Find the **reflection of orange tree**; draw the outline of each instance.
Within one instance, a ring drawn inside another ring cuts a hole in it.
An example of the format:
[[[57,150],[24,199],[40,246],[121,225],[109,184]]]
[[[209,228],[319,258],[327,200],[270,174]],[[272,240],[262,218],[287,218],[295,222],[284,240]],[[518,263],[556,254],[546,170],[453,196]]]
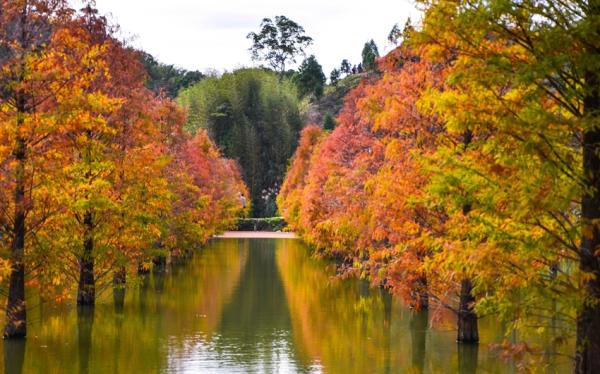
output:
[[[299,353],[303,360],[320,363],[327,372],[353,373],[384,372],[386,367],[390,367],[392,357],[383,353],[383,349],[389,351],[390,338],[389,333],[389,323],[386,319],[384,311],[384,301],[379,293],[365,294],[361,296],[361,286],[356,282],[346,282],[331,276],[335,273],[324,269],[325,265],[310,257],[307,251],[298,241],[278,241],[276,256],[277,265],[282,279],[290,311],[295,342]]]
[[[240,241],[233,246],[231,241],[220,240],[214,242],[193,262],[193,266],[188,267],[179,274],[165,280],[164,290],[157,298],[157,307],[164,308],[165,322],[165,329],[169,336],[176,336],[186,339],[190,332],[195,333],[199,331],[210,337],[215,331],[219,325],[224,307],[230,299],[238,283],[248,257],[248,241]]]
[[[321,364],[325,373],[367,373],[400,372],[404,373],[443,372],[457,372],[460,361],[476,368],[475,360],[492,372],[500,372],[504,365],[489,349],[478,351],[458,352],[452,327],[455,323],[455,316],[444,308],[435,314],[435,319],[429,320],[427,312],[416,312],[397,302],[393,302],[386,291],[369,290],[366,282],[360,283],[354,280],[345,280],[335,277],[335,269],[328,269],[322,261],[311,257],[309,252],[299,241],[279,241],[277,245],[276,260],[288,303],[294,342],[299,359],[305,364]],[[497,340],[501,330],[490,320],[484,320],[482,326],[482,337],[488,341]]]
[[[141,290],[134,297],[146,297],[146,301],[136,300],[131,303],[141,309],[141,303],[146,303],[144,314],[137,309],[125,313],[126,317],[121,327],[118,322],[94,323],[94,343],[96,357],[108,357],[117,353],[119,363],[118,372],[156,372],[160,368],[165,368],[170,357],[190,356],[193,350],[198,349],[194,344],[197,333],[210,337],[215,331],[219,324],[223,309],[238,283],[248,255],[247,245],[235,246],[219,241],[213,243],[193,260],[191,264],[180,269],[175,268],[171,276],[155,274],[148,287],[154,287],[145,296]],[[101,336],[119,337],[118,344],[113,345],[110,340],[105,344]],[[141,316],[132,318],[134,313]],[[160,288],[160,293],[153,293]]]

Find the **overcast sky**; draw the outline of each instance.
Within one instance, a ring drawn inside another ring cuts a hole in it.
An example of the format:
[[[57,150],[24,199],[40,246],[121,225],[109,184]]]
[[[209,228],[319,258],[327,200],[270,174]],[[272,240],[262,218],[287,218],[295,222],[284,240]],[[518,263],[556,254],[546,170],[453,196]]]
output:
[[[120,25],[125,36],[134,40],[131,44],[150,53],[163,62],[192,70],[205,71],[215,69],[222,72],[244,66],[253,66],[248,49],[251,43],[245,36],[252,31],[258,31],[261,20],[266,17],[272,18],[277,15],[285,15],[304,27],[307,35],[314,39],[314,44],[307,53],[315,55],[323,67],[326,75],[345,58],[358,64],[363,44],[371,38],[375,40],[381,52],[389,51],[390,47],[386,39],[389,32],[396,22],[402,27],[409,16],[415,21],[419,19],[419,14],[411,0],[218,0],[96,0],[98,9]]]

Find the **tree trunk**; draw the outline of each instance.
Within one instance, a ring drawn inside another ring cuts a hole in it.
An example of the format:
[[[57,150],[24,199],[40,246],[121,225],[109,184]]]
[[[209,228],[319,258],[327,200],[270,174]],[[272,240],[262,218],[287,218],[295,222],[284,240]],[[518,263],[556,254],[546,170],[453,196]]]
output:
[[[478,367],[478,355],[479,345],[472,345],[458,344],[458,374],[476,374]]]
[[[476,343],[479,341],[478,330],[478,318],[473,308],[475,300],[474,296],[472,294],[472,282],[468,279],[466,279],[461,282],[461,287],[458,317],[458,334],[457,341],[461,343]]]
[[[6,309],[6,322],[4,333],[5,338],[21,338],[26,336],[26,324],[25,277],[24,252],[26,227],[25,175],[26,151],[26,145],[24,139],[18,138],[16,144],[14,155],[17,161],[17,165],[15,175],[15,191],[14,200],[15,206],[14,215],[13,238],[11,250],[11,270],[9,282],[9,290]]]
[[[474,344],[479,342],[478,329],[478,317],[474,310],[475,298],[472,293],[472,289],[473,287],[471,279],[466,279],[462,280],[461,285],[459,305],[457,320],[457,325],[458,329],[457,336],[457,342],[462,343]],[[473,135],[472,131],[468,130],[463,134],[463,144],[466,151],[473,139]],[[472,209],[472,205],[468,203],[462,207],[464,217],[468,215]]]
[[[95,303],[95,289],[94,266],[94,260],[93,251],[94,247],[93,232],[93,218],[92,213],[89,211],[85,213],[84,220],[85,232],[83,253],[79,260],[80,272],[80,276],[78,288],[77,304],[84,306],[93,306]]]
[[[137,274],[140,276],[145,276],[149,274],[149,269],[145,268],[142,262],[138,263]]]
[[[577,328],[575,364],[574,373],[582,374],[600,373],[600,266],[596,252],[600,247],[600,231],[599,226],[600,210],[600,131],[598,122],[600,107],[600,73],[588,72],[585,77],[588,90],[584,103],[587,120],[594,121],[588,124],[588,130],[584,133],[583,160],[583,171],[589,189],[582,199],[582,229],[583,235],[579,254],[581,271],[595,276],[584,283],[584,295],[583,305],[578,315],[577,322]]]
[[[420,276],[413,286],[412,297],[413,300],[410,306],[417,310],[428,310],[429,304],[428,284],[426,276]]]

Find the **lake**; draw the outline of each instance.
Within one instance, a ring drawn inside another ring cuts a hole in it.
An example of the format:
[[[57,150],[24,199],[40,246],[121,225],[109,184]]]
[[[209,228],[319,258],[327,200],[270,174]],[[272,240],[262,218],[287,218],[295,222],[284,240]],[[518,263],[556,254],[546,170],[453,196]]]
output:
[[[115,309],[108,291],[94,311],[77,309],[72,306],[55,307],[30,305],[27,341],[3,342],[3,365],[6,373],[336,373],[517,373],[514,363],[502,360],[489,344],[502,338],[503,327],[493,321],[481,320],[481,341],[479,347],[456,345],[454,320],[443,312],[414,312],[382,290],[370,288],[367,282],[336,278],[334,268],[325,261],[312,258],[299,239],[214,239],[185,264],[171,266],[165,274],[151,274],[137,288],[127,290],[124,307]],[[547,367],[538,370],[550,373],[569,372],[569,366],[558,368],[549,357]]]

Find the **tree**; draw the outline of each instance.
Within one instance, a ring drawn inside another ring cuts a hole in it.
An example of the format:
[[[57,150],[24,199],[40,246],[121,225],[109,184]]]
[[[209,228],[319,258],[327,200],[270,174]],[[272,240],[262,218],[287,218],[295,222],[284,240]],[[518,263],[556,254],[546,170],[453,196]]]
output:
[[[294,78],[294,81],[298,87],[300,95],[303,96],[311,95],[318,99],[322,96],[324,90],[324,86],[326,82],[326,78],[323,72],[322,66],[318,62],[315,56],[311,55],[302,62],[297,73]]]
[[[62,29],[67,21],[65,17],[66,3],[62,1],[51,2],[35,1],[1,1],[0,6],[0,46],[2,53],[0,57],[1,115],[0,138],[1,172],[2,198],[0,204],[2,215],[2,246],[10,253],[9,266],[9,286],[6,309],[6,322],[4,333],[5,338],[24,337],[26,332],[25,275],[27,241],[34,227],[41,228],[47,220],[52,207],[50,197],[37,194],[37,186],[42,190],[47,170],[37,171],[35,165],[53,161],[46,154],[53,149],[51,144],[52,134],[55,128],[56,113],[52,102],[70,89],[77,89],[71,82],[71,75],[83,72],[81,64],[76,66],[71,74],[65,68],[71,60],[67,54],[64,62],[59,55],[70,48],[75,48],[74,53],[80,52],[77,43],[69,44],[66,33],[54,34],[57,29]],[[36,204],[47,199],[48,210],[40,209]]]
[[[600,231],[598,227],[600,192],[600,137],[598,129],[600,99],[597,36],[599,7],[597,2],[552,1],[542,7],[535,3],[493,1],[488,3],[457,3],[441,2],[428,5],[422,38],[431,46],[431,56],[455,56],[454,68],[448,85],[433,101],[453,133],[472,132],[472,141],[465,155],[452,157],[452,181],[462,181],[460,190],[467,186],[472,209],[469,213],[470,243],[478,243],[494,255],[493,263],[505,265],[503,276],[485,285],[499,291],[490,295],[485,303],[496,311],[509,312],[511,323],[522,326],[528,310],[535,310],[536,324],[559,315],[576,320],[576,336],[575,373],[592,373],[600,371],[600,302],[600,266],[596,249],[600,242]],[[570,307],[556,310],[550,298]],[[531,267],[515,268],[515,264],[539,264],[539,268]],[[525,292],[529,301],[512,304]],[[474,266],[463,256],[463,266]],[[477,282],[484,282],[482,273]],[[477,264],[486,264],[483,258]]]
[[[303,196],[306,179],[308,173],[311,168],[311,163],[316,149],[324,138],[324,134],[320,126],[314,125],[307,125],[302,131],[298,146],[296,150],[286,173],[286,177],[277,198],[277,202],[281,213],[284,217],[292,229],[298,232],[308,229],[300,225],[300,209],[303,203]]]
[[[351,69],[352,69],[350,62],[346,59],[345,59],[341,61],[340,69],[341,73],[346,74],[346,75],[351,73]]]
[[[333,69],[330,74],[330,84],[334,85],[334,87],[338,83],[340,78],[341,72],[336,68],[337,69]]]
[[[372,38],[370,41],[366,42],[363,48],[362,53],[362,65],[364,69],[368,71],[372,71],[377,68],[376,64],[376,60],[379,56],[379,52],[376,44]]]
[[[398,41],[402,35],[402,31],[400,29],[398,23],[394,24],[388,35],[387,39],[391,44],[396,45],[398,44]]]
[[[190,216],[172,211],[173,201],[182,202],[175,190],[184,183],[168,184],[172,161],[189,139],[183,131],[184,113],[170,100],[158,97],[144,87],[145,72],[136,52],[114,37],[114,29],[89,2],[79,13],[62,1],[23,1],[0,2],[0,65],[0,237],[0,279],[8,278],[7,300],[5,338],[26,336],[25,273],[31,287],[37,287],[45,300],[69,300],[75,294],[79,305],[94,305],[97,289],[111,282],[125,288],[127,276],[153,257],[155,248],[167,243],[178,234],[171,231],[175,221]],[[246,191],[234,162],[222,158],[211,141],[197,139],[198,150],[210,160],[198,167],[212,178],[200,179],[196,168],[172,167],[190,172],[179,181],[193,179],[199,192],[184,208],[200,220],[185,222],[197,228],[194,244],[204,241],[216,231],[232,224],[241,207],[237,200],[238,193]]]
[[[273,72],[260,69],[242,69],[222,76],[209,78],[181,92],[179,100],[182,106],[195,111],[194,116],[190,116],[186,127],[192,134],[205,128],[226,157],[237,160],[241,167],[243,177],[250,191],[254,215],[261,217],[275,214],[274,200],[281,184],[288,160],[295,149],[302,123],[299,110],[300,100],[295,85],[287,80],[280,81]]]
[[[394,45],[398,45],[400,38],[406,40],[414,29],[410,17],[408,17],[406,21],[403,29],[400,29],[397,23],[393,26],[387,38],[390,43]]]
[[[336,125],[336,121],[334,117],[331,113],[328,112],[324,117],[323,122],[323,129],[327,131],[331,131],[335,129]]]
[[[253,44],[250,48],[253,60],[267,62],[279,75],[282,78],[286,70],[287,65],[295,63],[298,55],[303,55],[306,48],[312,44],[313,39],[305,34],[304,28],[292,20],[282,15],[276,16],[274,22],[269,18],[264,18],[260,25],[261,29],[258,33],[252,32],[247,35],[247,38],[251,40]]]
[[[163,92],[170,98],[176,98],[179,91],[192,85],[204,78],[204,74],[198,71],[188,71],[184,69],[178,68],[172,65],[167,65],[159,62],[150,54],[140,51],[140,58],[148,74],[148,78],[146,84],[148,88],[157,94]]]

